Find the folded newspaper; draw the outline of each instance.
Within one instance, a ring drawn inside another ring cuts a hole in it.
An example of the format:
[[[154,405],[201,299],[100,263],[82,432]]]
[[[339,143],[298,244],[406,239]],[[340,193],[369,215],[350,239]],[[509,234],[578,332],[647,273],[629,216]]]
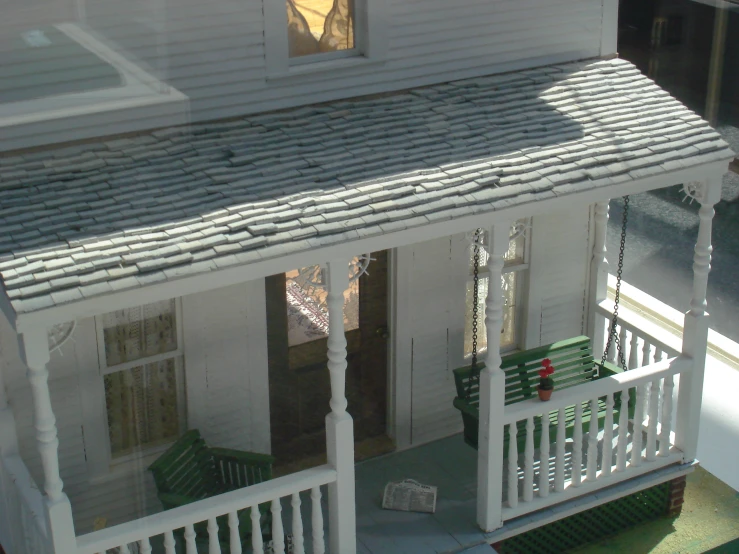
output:
[[[437,490],[437,486],[424,485],[414,480],[407,479],[399,482],[389,482],[385,488],[382,507],[389,510],[410,511],[414,512],[435,513]]]

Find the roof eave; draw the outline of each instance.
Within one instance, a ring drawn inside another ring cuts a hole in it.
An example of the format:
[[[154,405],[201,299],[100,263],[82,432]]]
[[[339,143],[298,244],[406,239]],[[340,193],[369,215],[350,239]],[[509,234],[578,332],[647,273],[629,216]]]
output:
[[[34,311],[16,313],[3,293],[0,306],[19,334],[40,325],[46,326],[91,316],[135,305],[212,290],[284,272],[294,268],[343,257],[349,259],[358,253],[394,248],[491,225],[493,212],[498,220],[513,220],[564,209],[575,204],[586,206],[598,201],[652,190],[687,182],[720,179],[726,172],[730,159],[727,155],[727,159],[662,173],[641,179],[558,195],[551,192],[538,200],[514,204],[516,197],[512,198],[509,206],[504,208],[481,210],[467,217],[445,220],[391,233],[384,233],[356,240],[323,246],[257,260],[253,262],[135,288],[118,291]]]

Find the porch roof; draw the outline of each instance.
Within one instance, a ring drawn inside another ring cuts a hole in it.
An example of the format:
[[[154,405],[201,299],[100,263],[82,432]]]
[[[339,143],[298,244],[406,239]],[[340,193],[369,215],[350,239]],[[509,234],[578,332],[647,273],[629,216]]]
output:
[[[388,95],[341,101],[181,128],[171,128],[122,139],[0,158],[0,276],[14,313],[28,313],[105,294],[214,271],[227,267],[529,202],[535,202],[707,163],[732,159],[733,153],[710,126],[622,59],[584,61],[442,84]]]

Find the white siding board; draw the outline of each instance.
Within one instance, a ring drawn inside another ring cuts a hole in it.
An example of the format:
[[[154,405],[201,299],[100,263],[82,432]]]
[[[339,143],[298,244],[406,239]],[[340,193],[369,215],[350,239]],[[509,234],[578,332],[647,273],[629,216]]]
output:
[[[535,217],[533,223],[533,236],[531,248],[530,293],[528,304],[528,318],[531,324],[527,337],[527,348],[549,343],[583,334],[587,283],[589,220],[588,210],[579,207],[566,212],[559,212]]]
[[[192,121],[201,121],[342,98],[384,92],[451,80],[600,55],[603,9],[602,0],[523,0],[517,3],[504,0],[417,1],[387,0],[386,12],[387,56],[386,62],[283,79],[266,80],[263,9],[262,0],[195,2],[191,0],[175,0],[159,11],[137,10],[123,3],[91,8],[88,12],[88,25],[130,59],[138,59],[156,75],[189,97]],[[76,129],[79,136],[110,133],[112,129],[125,131],[165,124],[169,116],[151,120],[144,111],[132,118],[114,117],[107,113],[68,124],[67,129]],[[63,135],[62,130],[44,135],[43,131],[29,127],[25,143],[52,141]],[[144,25],[125,23],[137,18],[148,23]]]

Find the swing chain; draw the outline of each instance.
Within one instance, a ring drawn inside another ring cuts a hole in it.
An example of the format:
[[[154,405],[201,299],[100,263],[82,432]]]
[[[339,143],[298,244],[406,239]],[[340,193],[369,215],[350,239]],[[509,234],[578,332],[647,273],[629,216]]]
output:
[[[617,349],[618,361],[623,370],[627,371],[627,366],[624,351],[624,345],[622,345],[617,331],[618,319],[618,314],[620,299],[620,291],[622,280],[623,265],[625,248],[629,204],[630,198],[628,195],[624,197],[623,215],[618,263],[613,315],[611,321],[606,344],[601,363],[601,367],[605,364],[609,355],[613,343]]]
[[[477,357],[478,339],[478,316],[479,304],[478,304],[479,290],[480,243],[483,239],[484,233],[483,229],[476,229],[474,233],[473,252],[473,293],[472,316],[472,352],[470,376],[467,383],[467,398],[471,396],[473,384],[479,382],[479,371],[477,365],[478,361]]]

